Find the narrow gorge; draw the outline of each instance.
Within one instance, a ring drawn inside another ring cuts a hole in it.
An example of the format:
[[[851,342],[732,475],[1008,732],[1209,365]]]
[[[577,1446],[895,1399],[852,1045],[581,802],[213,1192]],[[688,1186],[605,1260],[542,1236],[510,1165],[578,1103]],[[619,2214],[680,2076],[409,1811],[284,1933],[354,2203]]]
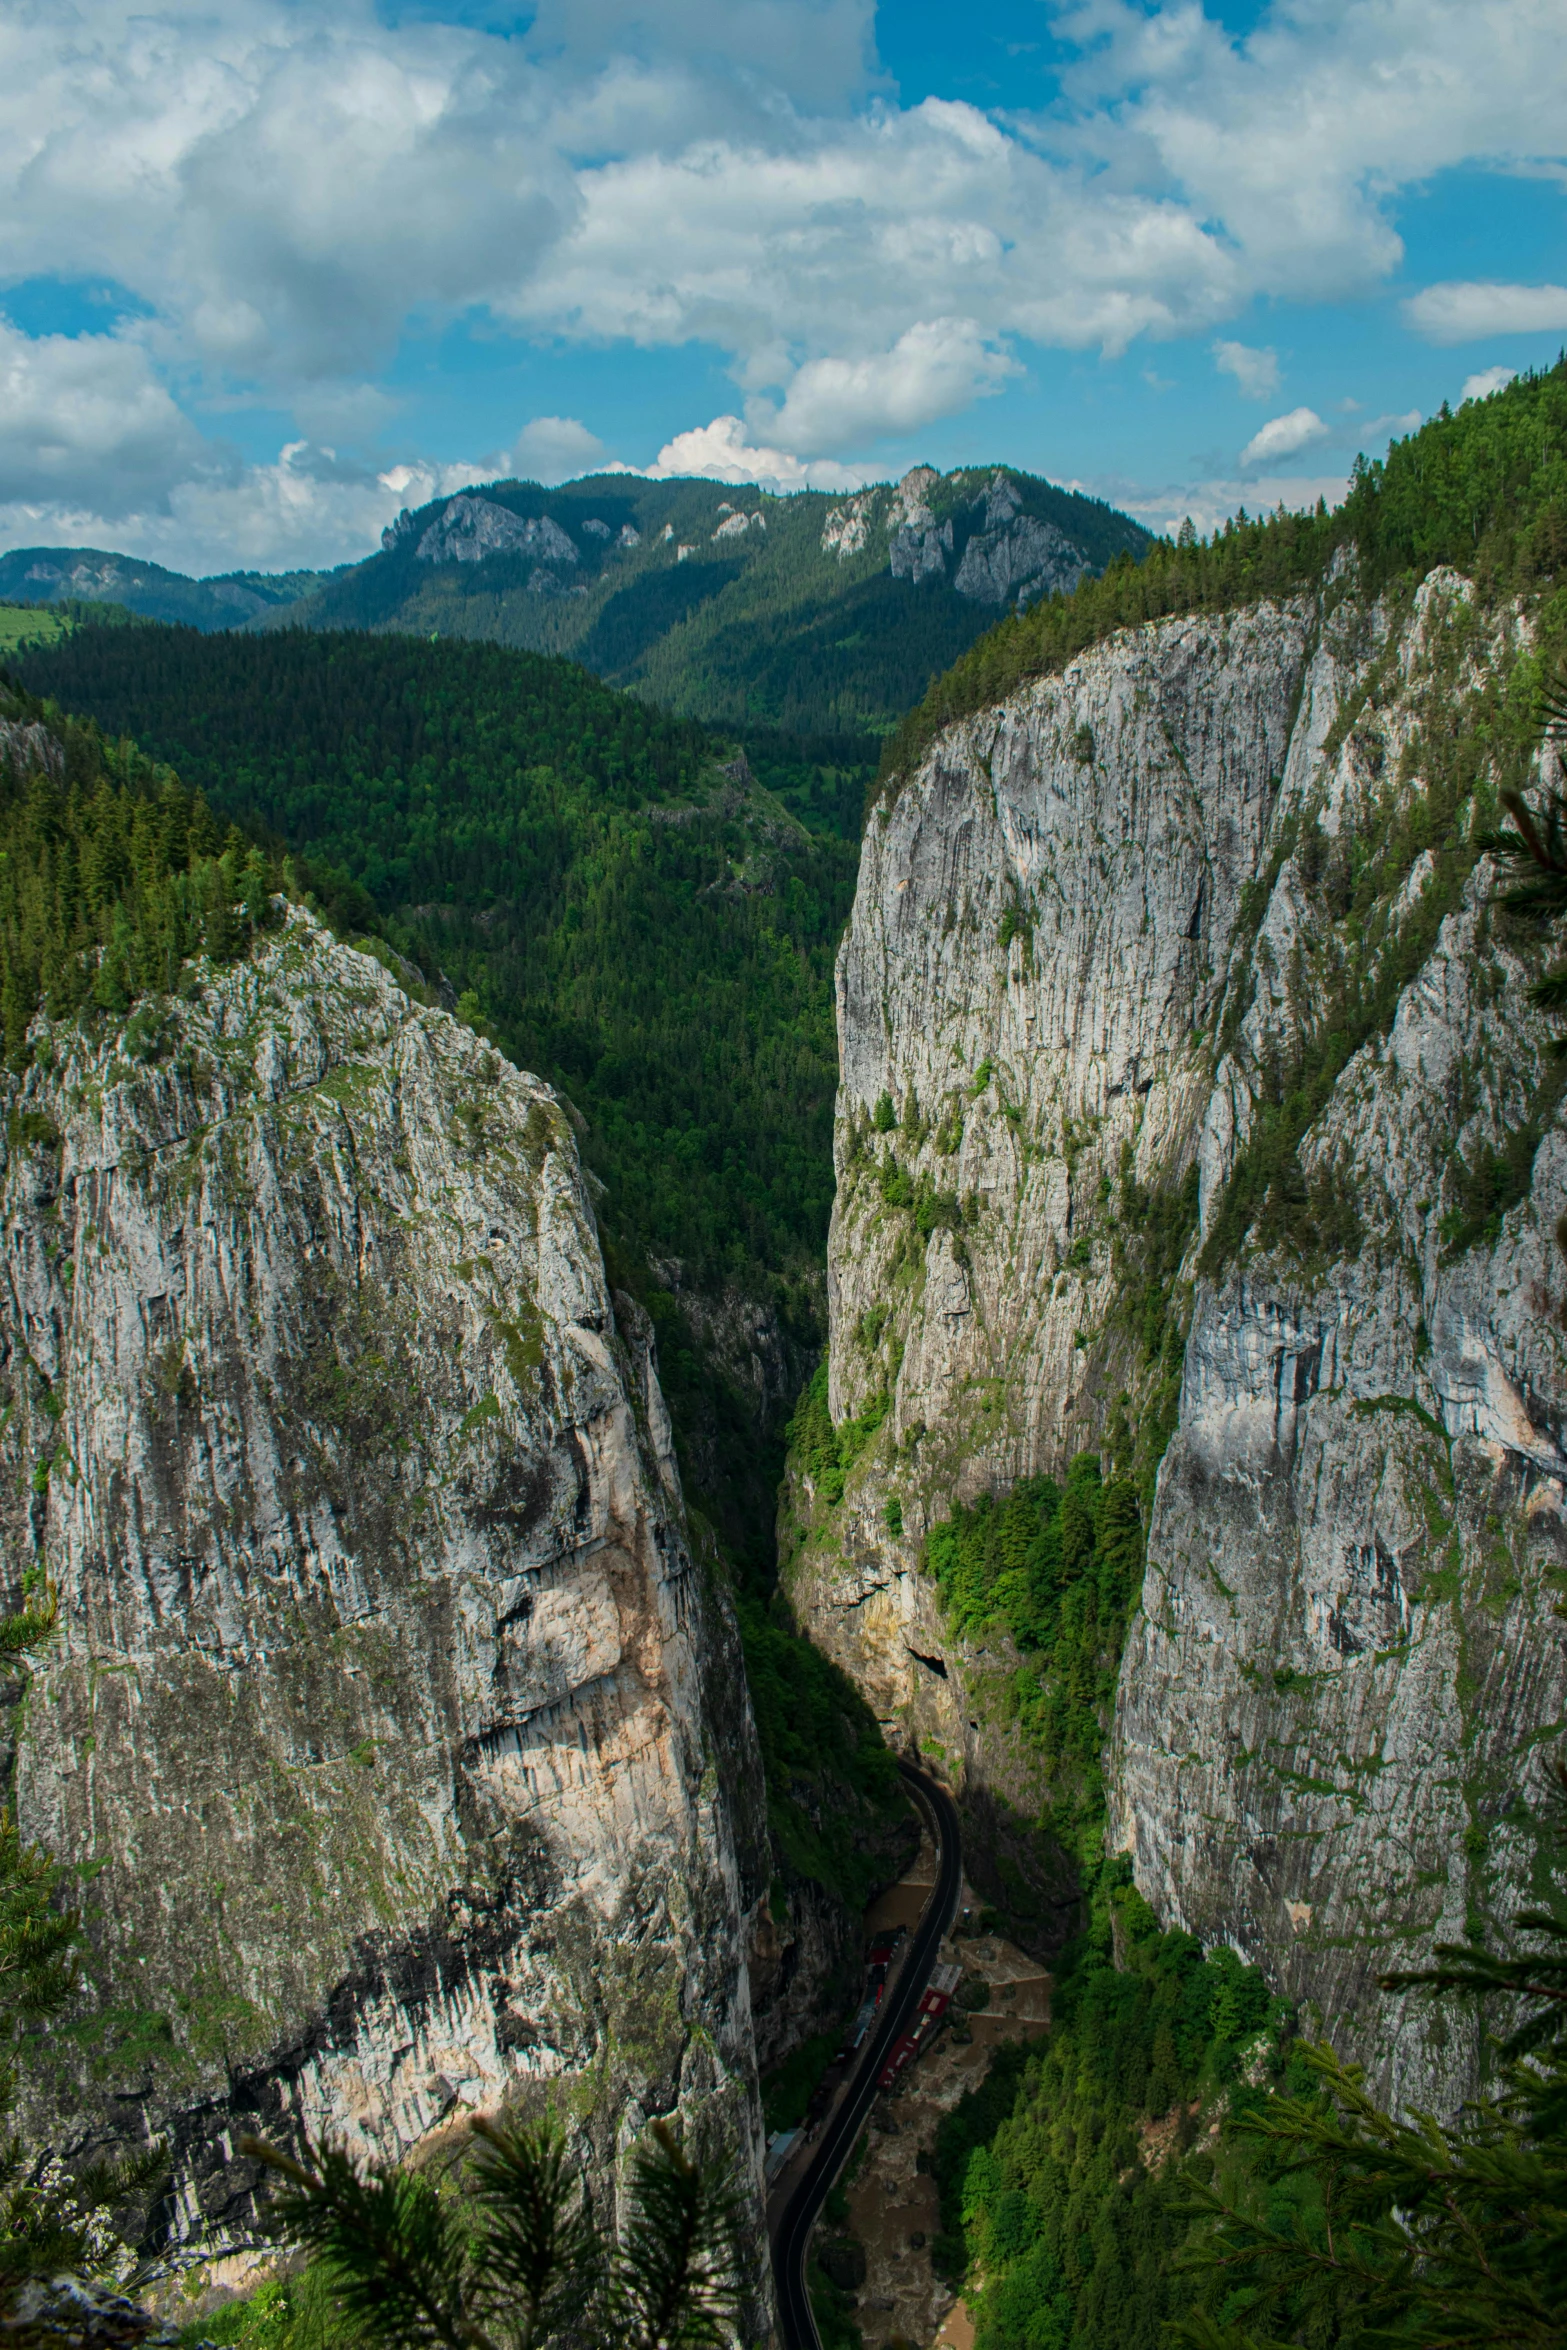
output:
[[[552,2117],[574,2193],[623,2246],[660,2123],[734,2192],[736,2306],[711,2340],[778,2350],[767,2223],[803,2247],[830,2100],[867,2048],[881,2088],[806,2277],[824,2350],[1258,2349],[1203,2249],[1286,2204],[1314,2243],[1327,2190],[1258,2140],[1361,2066],[1371,2098],[1456,2132],[1501,2076],[1483,2007],[1406,1981],[1452,1944],[1505,1953],[1530,1905],[1565,1916],[1567,1661],[1567,981],[1567,594],[1567,370],[1445,414],[1354,478],[1347,501],[1012,575],[1047,526],[995,469],[858,492],[829,519],[902,595],[980,549],[1010,603],[888,734],[857,849],[843,818],[865,745],[720,735],[535,652],[348,629],[203,636],[73,606],[0,687],[0,1462],[8,1615],[4,1885],[82,1921],[81,1976],[9,2019],[27,2194],[64,2195],[95,2160],[161,2145],[165,2167],[115,2208],[101,2266],[156,2296],[189,2350],[358,2350],[338,2271],[272,2243],[258,2140],[339,2148],[410,2209],[458,2211],[473,2125]],[[909,1806],[899,1758],[946,1784],[962,1815],[962,1881]],[[1269,2304],[1282,2341],[1344,2341],[1296,2283]],[[615,2335],[575,2309],[548,2341]]]

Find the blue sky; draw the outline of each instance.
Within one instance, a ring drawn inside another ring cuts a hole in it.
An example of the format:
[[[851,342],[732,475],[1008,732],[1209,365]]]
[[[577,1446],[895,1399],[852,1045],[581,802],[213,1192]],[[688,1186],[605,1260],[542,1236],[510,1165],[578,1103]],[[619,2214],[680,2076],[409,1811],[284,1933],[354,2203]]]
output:
[[[503,471],[556,479],[606,463],[838,489],[927,462],[1008,461],[1110,497],[1156,526],[1337,491],[1353,458],[1435,409],[1553,357],[1567,338],[1562,0],[974,0],[963,10],[931,0],[546,0],[522,10],[471,0],[139,0],[11,0],[0,41],[0,544],[96,543],[197,570],[332,563],[366,553],[397,506]]]

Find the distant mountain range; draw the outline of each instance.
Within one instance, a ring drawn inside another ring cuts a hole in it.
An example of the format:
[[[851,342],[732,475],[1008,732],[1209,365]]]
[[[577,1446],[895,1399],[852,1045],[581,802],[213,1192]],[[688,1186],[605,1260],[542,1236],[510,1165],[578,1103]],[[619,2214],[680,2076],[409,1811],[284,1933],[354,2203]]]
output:
[[[141,616],[163,622],[190,625],[207,632],[241,627],[291,604],[310,591],[320,589],[338,576],[336,572],[297,571],[278,574],[236,572],[197,579],[124,554],[90,548],[36,547],[0,553],[0,600],[45,604],[74,600],[117,604]]]
[[[783,497],[706,480],[600,475],[548,489],[519,481],[484,485],[400,514],[375,557],[330,573],[229,574],[200,581],[101,550],[27,549],[0,558],[0,598],[109,600],[149,617],[209,630],[300,626],[474,638],[572,657],[602,677],[696,718],[735,727],[840,735],[886,731],[1003,611],[1073,587],[1124,551],[1140,559],[1151,534],[1112,507],[1005,466],[941,473],[919,466],[901,480],[837,498],[813,491]]]

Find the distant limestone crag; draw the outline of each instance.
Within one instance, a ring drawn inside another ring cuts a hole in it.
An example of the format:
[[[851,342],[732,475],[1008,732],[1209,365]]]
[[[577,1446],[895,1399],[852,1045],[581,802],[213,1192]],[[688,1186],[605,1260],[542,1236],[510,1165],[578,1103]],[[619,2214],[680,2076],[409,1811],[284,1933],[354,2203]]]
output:
[[[804,734],[882,730],[1003,612],[1073,588],[1124,550],[1140,556],[1149,536],[1124,515],[1010,468],[989,467],[943,474],[919,465],[895,485],[878,484],[843,499],[812,492],[782,497],[707,481],[646,482],[631,476],[598,476],[547,492],[529,484],[493,484],[402,515],[384,532],[382,554],[258,625],[349,626],[486,637],[517,646],[570,655],[608,679],[716,724],[765,724]]]

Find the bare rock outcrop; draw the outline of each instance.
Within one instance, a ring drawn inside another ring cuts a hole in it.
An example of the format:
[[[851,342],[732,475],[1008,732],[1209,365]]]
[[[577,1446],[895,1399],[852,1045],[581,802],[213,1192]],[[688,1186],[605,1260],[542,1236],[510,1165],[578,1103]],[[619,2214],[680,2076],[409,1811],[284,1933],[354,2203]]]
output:
[[[237,2150],[242,2132],[332,2131],[377,2156],[439,2154],[469,2111],[553,2103],[605,2182],[646,2118],[669,2114],[756,2180],[759,2140],[745,1939],[767,1872],[759,1764],[728,1603],[691,1560],[648,1326],[613,1310],[570,1127],[554,1096],[445,1013],[414,1002],[380,964],[291,911],[249,958],[88,1037],[38,1021],[27,1076],[9,1082],[3,1172],[4,1543],[12,1583],[45,1572],[60,1594],[60,1637],[40,1661],[16,1731],[15,1785],[25,1831],[90,1874],[98,1997],[34,2087],[30,2125],[67,2156],[164,2134],[175,2157],[166,2239],[172,2258],[249,2239],[255,2171]]]
[[[1542,1866],[1521,1804],[1533,1752],[1567,1707],[1567,1637],[1558,1607],[1567,1565],[1567,1279],[1555,1233],[1567,1186],[1547,1023],[1526,1004],[1535,951],[1490,913],[1491,872],[1460,852],[1472,793],[1495,788],[1499,735],[1484,714],[1527,640],[1516,613],[1475,614],[1466,582],[1436,574],[1412,600],[1369,604],[1343,576],[1319,596],[1131,629],[945,734],[869,828],[856,906],[839,964],[839,1184],[830,1251],[831,1405],[843,1461],[828,1483],[799,1463],[783,1517],[789,1587],[800,1618],[864,1688],[891,1734],[945,1767],[1015,1873],[1045,1797],[1039,1758],[1008,1718],[1011,1644],[955,1640],[921,1560],[923,1535],[952,1506],[1097,1449],[1131,1464],[1163,1454],[1149,1525],[1147,1578],[1106,1737],[1112,1833],[1161,1916],[1253,1959],[1401,2095],[1450,2106],[1470,2082],[1474,2055],[1374,1991],[1375,1975],[1515,1906]],[[1071,1924],[1070,1872],[1035,1862],[1042,1912]]]

